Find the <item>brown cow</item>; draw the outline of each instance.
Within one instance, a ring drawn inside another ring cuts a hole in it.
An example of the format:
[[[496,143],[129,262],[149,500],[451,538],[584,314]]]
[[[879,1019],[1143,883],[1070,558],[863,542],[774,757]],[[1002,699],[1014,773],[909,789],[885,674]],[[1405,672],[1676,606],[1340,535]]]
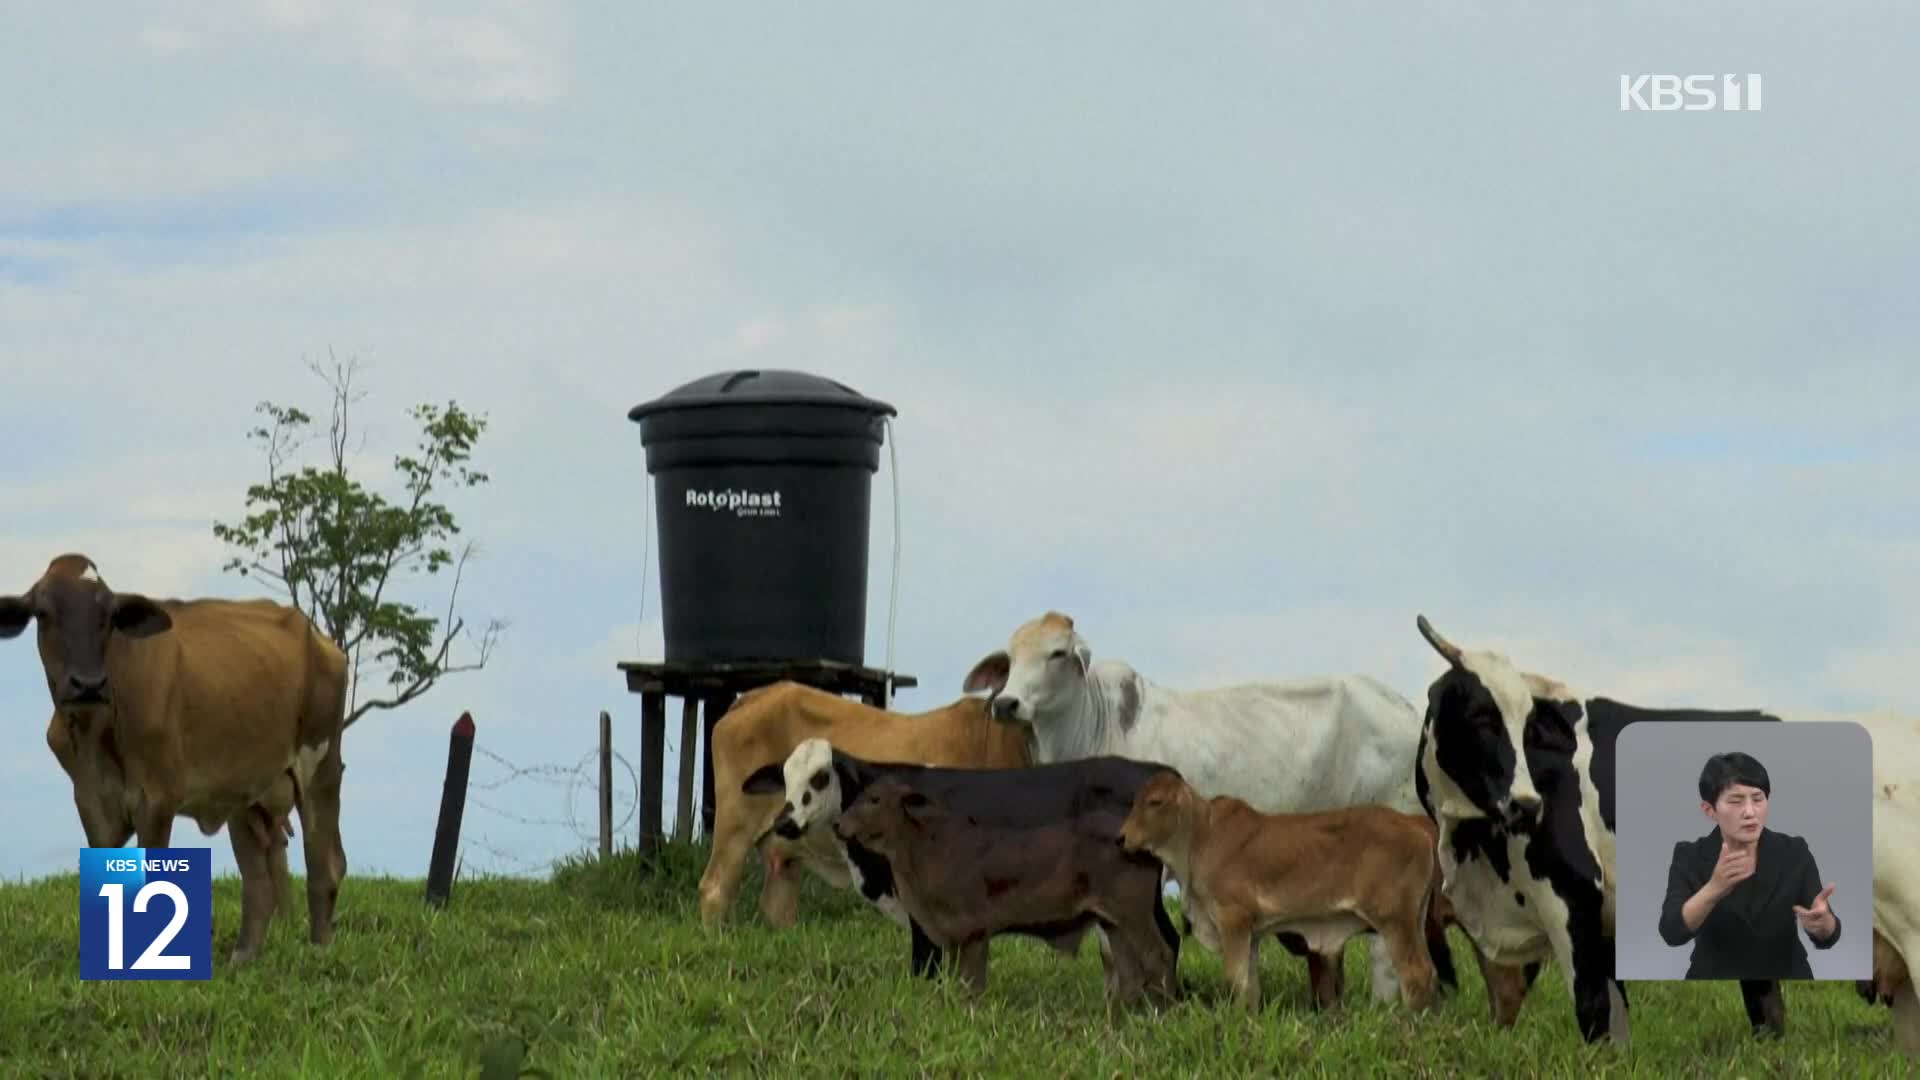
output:
[[[191,817],[206,837],[226,826],[243,883],[242,923],[229,964],[243,965],[255,956],[277,907],[292,907],[286,860],[289,813],[298,808],[303,826],[311,942],[332,941],[334,908],[346,864],[338,826],[346,684],[346,656],[296,609],[266,600],[158,599],[110,590],[86,555],[60,555],[23,596],[0,596],[0,638],[16,638],[32,620],[54,713],[47,732],[48,746],[72,782],[75,803],[89,846],[120,847],[136,834],[141,847],[168,847],[175,817]]]
[[[1313,952],[1336,959],[1351,936],[1373,930],[1386,941],[1406,1005],[1418,1011],[1429,1007],[1437,977],[1428,941],[1440,924],[1435,905],[1440,879],[1435,844],[1423,818],[1373,804],[1312,813],[1267,814],[1230,795],[1204,799],[1173,769],[1155,775],[1140,790],[1120,834],[1124,850],[1149,852],[1163,860],[1181,888],[1181,903],[1200,942],[1221,954],[1228,980],[1241,1002],[1256,1012],[1261,1004],[1256,950],[1262,934],[1289,931],[1302,935]],[[1326,999],[1316,987],[1321,1006],[1337,1005],[1338,998]]]
[[[1177,993],[1173,950],[1161,933],[1153,910],[1161,905],[1161,867],[1157,859],[1123,851],[1117,842],[1120,820],[1113,814],[1094,812],[1037,826],[987,827],[893,778],[874,783],[834,820],[833,830],[844,840],[862,845],[888,859],[900,904],[937,947],[957,954],[957,971],[976,994],[986,988],[990,939],[996,935],[1040,931],[1053,938],[1099,924],[1110,943],[1114,969],[1107,983],[1118,1000],[1132,1001],[1149,992],[1165,1002]]]
[[[749,851],[758,846],[768,868],[759,907],[772,926],[791,927],[798,913],[798,866],[841,888],[851,887],[851,877],[830,836],[809,833],[796,843],[768,832],[784,805],[784,793],[749,794],[741,790],[747,779],[765,763],[785,761],[802,741],[821,737],[843,751],[871,760],[956,767],[1005,768],[1025,766],[1031,762],[1024,732],[989,719],[986,702],[969,696],[920,714],[889,711],[793,681],[781,681],[743,694],[715,725],[711,741],[716,806],[710,857],[699,886],[701,919],[709,929],[722,924],[737,894]]]

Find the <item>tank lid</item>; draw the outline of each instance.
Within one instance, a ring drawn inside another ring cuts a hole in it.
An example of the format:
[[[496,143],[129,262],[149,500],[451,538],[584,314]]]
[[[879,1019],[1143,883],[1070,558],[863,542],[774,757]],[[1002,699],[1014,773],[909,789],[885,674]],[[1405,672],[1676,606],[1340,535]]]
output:
[[[772,369],[746,369],[719,372],[690,381],[652,400],[634,406],[627,414],[630,420],[637,422],[654,413],[720,405],[819,405],[843,407],[889,416],[898,415],[893,405],[864,396],[837,381],[799,371]]]

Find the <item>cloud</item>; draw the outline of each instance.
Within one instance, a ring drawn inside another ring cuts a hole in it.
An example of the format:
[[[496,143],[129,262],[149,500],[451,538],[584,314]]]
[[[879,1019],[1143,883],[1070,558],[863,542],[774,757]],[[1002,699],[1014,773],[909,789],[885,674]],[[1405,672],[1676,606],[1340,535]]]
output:
[[[263,8],[268,21],[281,31],[297,31],[311,41],[317,36],[345,38],[352,56],[375,69],[396,75],[429,98],[471,102],[546,103],[558,93],[550,66],[526,40],[523,30],[530,22],[527,11],[515,3],[480,5],[494,10],[488,15],[445,16],[428,13],[428,5],[413,3],[385,4],[370,9],[318,0],[273,0]]]
[[[781,341],[788,334],[785,324],[779,320],[767,319],[753,319],[742,324],[735,329],[731,337],[731,346],[734,351],[749,352],[764,349]]]
[[[138,40],[142,47],[162,56],[174,56],[194,51],[200,43],[194,34],[175,27],[149,26],[139,31]]]

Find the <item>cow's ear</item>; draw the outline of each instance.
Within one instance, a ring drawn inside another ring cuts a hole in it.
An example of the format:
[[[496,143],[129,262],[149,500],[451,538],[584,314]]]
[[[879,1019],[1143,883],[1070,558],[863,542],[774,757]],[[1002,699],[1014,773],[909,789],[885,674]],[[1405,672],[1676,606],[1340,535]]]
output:
[[[902,809],[908,818],[917,822],[923,821],[926,813],[932,804],[930,799],[924,794],[918,791],[909,791],[902,796],[900,802]]]
[[[781,766],[773,764],[761,766],[742,783],[742,790],[744,794],[763,795],[783,794],[785,790],[784,774]]]
[[[8,639],[18,636],[24,629],[33,616],[33,606],[24,596],[0,596],[0,639]]]
[[[114,629],[132,638],[143,638],[167,631],[172,627],[171,617],[149,598],[138,594],[116,594],[114,601],[112,617]]]
[[[1005,650],[996,650],[980,660],[967,675],[963,684],[963,693],[976,693],[984,690],[996,694],[1005,688],[1010,672],[1010,656]]]
[[[1090,669],[1091,657],[1091,650],[1087,643],[1077,633],[1072,636],[1072,648],[1083,674],[1087,673]]]

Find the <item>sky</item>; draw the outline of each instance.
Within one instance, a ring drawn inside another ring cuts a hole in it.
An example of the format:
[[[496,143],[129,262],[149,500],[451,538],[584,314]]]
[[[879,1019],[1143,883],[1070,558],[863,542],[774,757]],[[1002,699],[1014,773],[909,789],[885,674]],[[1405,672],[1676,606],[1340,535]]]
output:
[[[1819,709],[1907,708],[1920,625],[1920,212],[1920,119],[1909,64],[1920,12],[1899,4],[1227,4],[1174,8],[621,5],[275,3],[5,6],[10,58],[1,68],[0,265],[0,589],[25,590],[56,553],[84,550],[114,587],[160,595],[263,595],[222,566],[212,521],[238,516],[263,464],[245,437],[262,399],[325,409],[310,360],[357,359],[368,483],[414,438],[406,408],[451,399],[489,420],[474,460],[493,482],[448,500],[481,551],[461,590],[463,615],[511,623],[490,663],[349,732],[343,832],[352,874],[425,874],[451,722],[466,709],[478,726],[463,872],[530,873],[593,843],[596,715],[611,712],[618,749],[637,768],[639,706],[614,664],[661,657],[657,563],[648,554],[648,480],[630,406],[713,371],[784,367],[828,376],[894,405],[898,472],[874,476],[866,657],[884,663],[898,482],[897,668],[920,680],[895,703],[913,712],[953,701],[971,664],[1049,608],[1071,614],[1093,649],[1174,687],[1364,671],[1419,702],[1442,663],[1414,630],[1420,612],[1461,645],[1497,648],[1580,689],[1644,703]],[[0,874],[10,880],[74,871],[83,833],[43,733],[50,706],[30,637],[0,647]],[[1763,111],[1621,112],[1620,75],[1759,73]],[[635,790],[622,766],[615,806],[629,839]],[[422,580],[404,596],[439,609],[446,581]],[[231,854],[182,819],[173,840]]]

